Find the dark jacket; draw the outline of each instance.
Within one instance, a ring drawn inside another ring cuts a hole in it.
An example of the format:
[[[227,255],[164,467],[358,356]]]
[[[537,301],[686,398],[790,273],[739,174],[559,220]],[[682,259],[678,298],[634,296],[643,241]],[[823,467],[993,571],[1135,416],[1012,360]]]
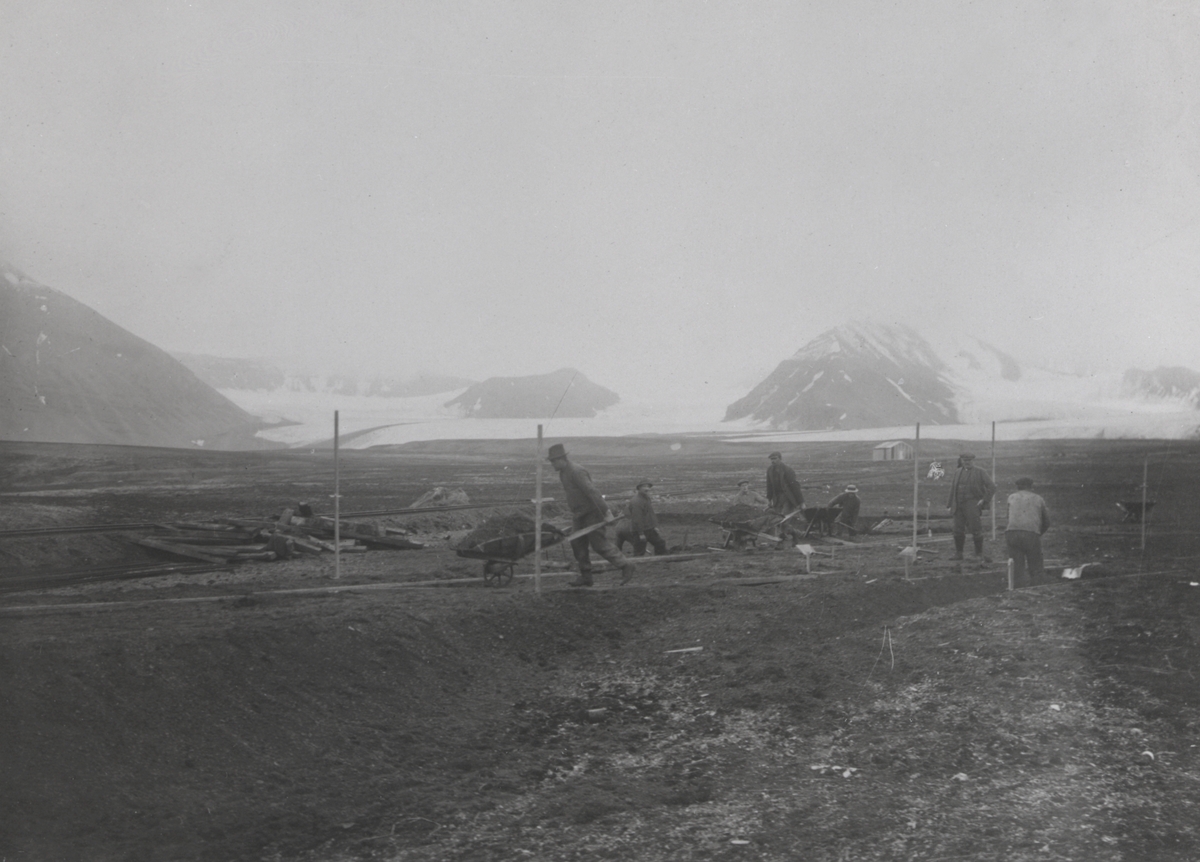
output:
[[[994,483],[985,471],[975,466],[957,468],[951,486],[947,506],[953,511],[957,510],[959,501],[977,504],[981,510],[987,508],[996,490]]]
[[[789,466],[781,462],[771,464],[768,468],[766,480],[766,492],[768,500],[771,506],[786,505],[794,509],[802,506],[804,498],[794,470]]]
[[[852,492],[845,492],[833,498],[829,503],[827,507],[841,507],[842,511],[837,518],[843,523],[853,525],[856,521],[860,512],[861,501],[857,494]]]
[[[628,505],[628,514],[633,530],[640,532],[657,528],[657,521],[651,500],[636,492]]]
[[[591,481],[589,472],[584,468],[568,461],[560,472],[560,480],[565,491],[567,503],[576,519],[596,514],[602,519],[609,509],[608,504],[594,487]]]

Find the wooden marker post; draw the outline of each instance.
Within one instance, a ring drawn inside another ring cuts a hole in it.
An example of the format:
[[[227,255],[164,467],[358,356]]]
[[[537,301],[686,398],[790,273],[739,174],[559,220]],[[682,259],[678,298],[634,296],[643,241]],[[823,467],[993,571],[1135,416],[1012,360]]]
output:
[[[919,443],[920,423],[917,421],[915,436],[913,455],[914,465],[914,480],[913,495],[912,518],[912,546],[915,550],[917,546],[919,500]]]
[[[334,460],[335,482],[334,504],[335,510],[334,515],[335,579],[340,579],[340,484],[339,461],[339,413],[335,409],[334,418]]]
[[[541,595],[542,538],[541,531],[542,518],[543,474],[543,427],[540,423],[537,427],[537,439],[535,497],[535,538],[534,573],[535,593]]]
[[[992,425],[991,454],[992,458],[992,471],[991,478],[994,486],[996,478],[995,432],[996,424],[993,420]],[[997,508],[995,494],[991,503],[991,537],[994,542],[997,536],[996,511]]]
[[[1146,546],[1147,494],[1148,472],[1148,454],[1144,459],[1141,507],[1141,549],[1143,553]]]
[[[1009,558],[1007,561],[1007,572],[1008,590],[1011,591],[1014,589],[1014,566],[1015,564],[1013,559]]]

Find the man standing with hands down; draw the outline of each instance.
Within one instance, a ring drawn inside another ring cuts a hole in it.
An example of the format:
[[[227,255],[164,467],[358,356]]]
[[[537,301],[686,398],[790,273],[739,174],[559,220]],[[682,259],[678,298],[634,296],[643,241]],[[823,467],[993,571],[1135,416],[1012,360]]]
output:
[[[803,495],[794,470],[783,462],[781,452],[772,452],[769,456],[769,465],[766,477],[766,493],[771,510],[777,514],[786,517],[803,506]],[[798,533],[790,523],[783,526],[783,532],[791,537],[794,544],[797,540]]]
[[[995,492],[995,485],[985,471],[975,466],[974,454],[963,454],[954,475],[947,505],[953,515],[953,533],[956,551],[955,559],[961,561],[963,557],[966,533],[970,532],[973,539],[975,556],[978,562],[991,562],[983,553],[984,538],[981,520],[981,512],[987,509]]]
[[[644,556],[648,541],[654,548],[655,555],[665,555],[669,552],[666,543],[657,530],[658,525],[651,498],[652,481],[643,478],[636,486],[636,492],[628,506],[628,515],[633,533],[632,540],[635,556]]]
[[[559,474],[573,518],[573,532],[593,525],[610,523],[615,520],[605,500],[594,488],[587,470],[570,462],[563,444],[554,444],[549,448],[548,459]],[[588,534],[571,541],[572,551],[580,567],[580,578],[571,582],[571,586],[584,587],[593,585],[589,546],[621,571],[621,584],[626,584],[632,579],[635,568],[607,536],[608,526],[602,526]]]

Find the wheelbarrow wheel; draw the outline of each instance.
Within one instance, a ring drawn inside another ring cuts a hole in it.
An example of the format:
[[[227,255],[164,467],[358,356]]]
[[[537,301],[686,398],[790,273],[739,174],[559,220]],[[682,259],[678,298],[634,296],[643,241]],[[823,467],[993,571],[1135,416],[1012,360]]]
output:
[[[513,577],[514,564],[497,561],[488,561],[484,563],[483,575],[486,585],[491,586],[505,586],[509,584]]]

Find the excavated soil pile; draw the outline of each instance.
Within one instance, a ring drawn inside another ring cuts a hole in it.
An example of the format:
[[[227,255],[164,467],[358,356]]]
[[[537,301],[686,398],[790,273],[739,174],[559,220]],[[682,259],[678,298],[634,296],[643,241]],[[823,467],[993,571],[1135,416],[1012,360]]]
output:
[[[751,524],[761,524],[767,522],[774,515],[752,506],[744,504],[737,504],[714,516],[713,520],[721,524],[736,524],[740,525]]]
[[[454,543],[453,547],[457,550],[473,550],[486,546],[497,551],[499,555],[515,558],[524,554],[526,544],[532,549],[535,521],[530,517],[520,512],[502,515],[495,515]],[[544,521],[542,525],[543,542],[550,538],[556,539],[562,535],[561,531]]]

